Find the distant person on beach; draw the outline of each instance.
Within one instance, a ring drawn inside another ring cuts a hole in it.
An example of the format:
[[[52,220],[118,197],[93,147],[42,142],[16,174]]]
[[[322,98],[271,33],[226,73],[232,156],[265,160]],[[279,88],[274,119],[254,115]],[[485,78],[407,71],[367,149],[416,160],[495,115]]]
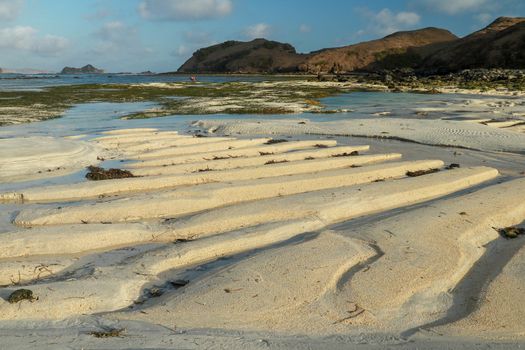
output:
[[[197,77],[195,76],[191,76],[190,79],[192,82],[196,82],[197,81]]]

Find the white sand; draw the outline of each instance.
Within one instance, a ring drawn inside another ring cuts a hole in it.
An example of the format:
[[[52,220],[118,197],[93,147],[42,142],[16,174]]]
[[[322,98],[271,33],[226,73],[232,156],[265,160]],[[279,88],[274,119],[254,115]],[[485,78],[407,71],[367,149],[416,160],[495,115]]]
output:
[[[40,299],[29,307],[18,311],[15,305],[0,302],[1,315],[5,318],[59,318],[86,312],[96,312],[114,310],[128,305],[139,296],[140,289],[148,280],[147,276],[153,276],[182,265],[189,265],[210,260],[210,259],[253,249],[285,240],[306,231],[319,229],[329,224],[368,213],[408,204],[448,193],[494,177],[498,174],[492,169],[480,168],[446,172],[395,182],[388,182],[371,184],[362,188],[342,188],[336,196],[333,190],[319,193],[313,192],[296,198],[292,197],[279,199],[281,208],[292,207],[292,203],[308,203],[304,209],[302,219],[297,218],[284,221],[256,226],[179,245],[170,245],[143,254],[135,259],[129,259],[125,266],[117,262],[114,266],[101,266],[96,269],[96,281],[90,278],[70,281],[38,284],[29,287],[38,294]],[[311,214],[314,207],[323,209],[316,215]],[[392,193],[388,198],[383,197],[386,192]],[[239,214],[244,210],[242,206],[238,206]],[[271,208],[275,208],[274,203],[268,202]],[[49,312],[51,303],[55,307]],[[257,225],[257,219],[254,223],[248,225]]]
[[[349,119],[333,122],[308,122],[304,124],[298,124],[297,121],[285,120],[260,121],[254,122],[247,120],[212,120],[197,122],[198,126],[217,133],[234,134],[238,133],[251,135],[264,134],[289,134],[296,135],[305,134],[353,136],[389,138],[397,138],[430,145],[447,146],[453,146],[485,151],[500,151],[520,153],[525,153],[525,136],[521,133],[495,128],[488,128],[483,125],[456,121],[438,120],[405,119],[397,118],[384,119],[371,118],[369,119]]]
[[[225,348],[273,347],[279,335],[292,338],[280,348],[308,348],[315,339],[325,349],[332,340],[344,348],[355,342],[408,345],[405,339],[421,339],[421,328],[456,337],[523,339],[523,307],[513,305],[524,287],[522,238],[505,242],[493,229],[522,223],[525,219],[525,180],[512,172],[514,178],[498,177],[498,171],[492,167],[470,166],[409,178],[405,172],[444,167],[442,160],[420,160],[428,154],[399,161],[400,153],[378,154],[332,157],[344,153],[368,151],[368,146],[338,146],[335,140],[293,141],[272,145],[260,145],[268,134],[345,134],[362,120],[300,124],[282,121],[254,123],[223,120],[199,124],[219,133],[264,135],[256,141],[225,138],[196,138],[153,129],[113,130],[92,141],[51,139],[43,143],[51,159],[73,162],[80,149],[96,158],[101,146],[127,160],[136,160],[149,151],[153,159],[129,165],[133,172],[144,177],[32,187],[0,192],[4,201],[23,199],[22,203],[0,204],[14,224],[0,234],[0,286],[0,321],[0,340],[11,347],[24,327],[31,329],[19,342],[34,341],[45,348],[44,336],[62,345],[66,338],[89,349],[105,345],[112,348],[173,348],[201,336],[187,333],[184,339],[175,338],[173,332],[199,329],[208,348],[226,343]],[[370,119],[367,135],[404,135],[417,142],[436,144],[452,140],[465,147],[523,153],[522,134],[473,123],[435,121],[433,128],[421,121],[394,119]],[[120,339],[97,339],[81,330],[72,336],[65,328],[100,327],[106,325],[128,328]],[[17,288],[29,288],[38,299],[11,304],[6,299]],[[267,331],[263,342],[232,343],[235,334],[258,336]],[[482,160],[502,165],[497,159],[517,159],[518,154],[493,153]],[[39,159],[29,151],[12,157],[14,165],[21,159]],[[181,278],[190,280],[187,286],[177,290],[170,282]],[[297,340],[297,334],[308,334],[308,341]],[[165,336],[155,324],[172,333]],[[484,273],[474,278],[476,268]]]
[[[353,156],[319,159],[321,160],[306,160],[289,163],[281,163],[230,170],[216,171],[207,171],[208,168],[203,168],[204,171],[190,174],[158,176],[138,178],[132,178],[92,182],[84,182],[65,185],[48,186],[40,188],[28,189],[21,193],[0,193],[0,202],[9,200],[22,201],[54,202],[106,196],[129,192],[151,191],[187,185],[196,185],[217,182],[228,182],[242,180],[258,179],[299,174],[314,173],[320,169],[325,170],[345,168],[384,161],[393,160],[401,158],[401,154],[380,154],[367,156]]]
[[[264,165],[269,162],[286,162],[308,160],[332,157],[345,154],[350,154],[353,152],[364,152],[369,150],[369,146],[341,146],[337,147],[321,148],[316,149],[284,153],[250,157],[236,158],[230,158],[211,161],[203,161],[184,164],[154,167],[138,168],[133,169],[133,174],[137,176],[166,175],[173,174],[194,173],[204,169],[215,170],[220,170],[233,169],[254,166]]]
[[[52,176],[65,175],[79,170],[89,165],[98,163],[97,158],[98,148],[86,142],[48,137],[26,137],[24,138],[14,138],[0,139],[0,157],[1,161],[0,172],[0,183],[5,182],[9,182],[22,181]]]
[[[445,164],[438,160],[404,162],[376,165],[360,168],[322,171],[314,174],[304,174],[275,177],[257,180],[247,180],[228,183],[219,183],[209,184],[188,188],[181,188],[157,194],[140,195],[132,198],[119,199],[111,201],[53,209],[22,210],[14,221],[18,225],[25,226],[88,223],[95,223],[135,221],[152,218],[168,218],[175,217],[221,206],[244,202],[325,189],[342,187],[371,182],[380,180],[403,177],[409,171],[427,170],[441,167]]]
[[[322,140],[318,141],[298,141],[269,145],[264,145],[231,150],[199,153],[175,156],[161,159],[151,160],[145,160],[140,162],[132,163],[126,166],[132,169],[134,168],[153,167],[190,163],[219,159],[223,159],[241,157],[252,157],[267,154],[271,154],[282,153],[290,151],[306,149],[314,147],[318,145],[329,147],[336,146],[337,142],[330,140]]]

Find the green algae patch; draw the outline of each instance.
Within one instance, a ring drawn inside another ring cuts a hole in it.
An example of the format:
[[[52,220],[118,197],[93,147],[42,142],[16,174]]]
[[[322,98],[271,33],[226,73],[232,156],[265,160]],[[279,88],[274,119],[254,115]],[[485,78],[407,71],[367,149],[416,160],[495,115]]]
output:
[[[0,125],[6,125],[45,120],[61,117],[70,108],[78,104],[95,103],[117,103],[150,102],[158,105],[154,108],[122,116],[123,119],[133,119],[152,118],[176,115],[244,114],[287,114],[314,111],[322,108],[318,99],[349,91],[348,89],[335,88],[331,86],[323,86],[304,84],[300,82],[279,81],[269,82],[185,83],[115,84],[91,84],[49,87],[38,91],[0,91]]]

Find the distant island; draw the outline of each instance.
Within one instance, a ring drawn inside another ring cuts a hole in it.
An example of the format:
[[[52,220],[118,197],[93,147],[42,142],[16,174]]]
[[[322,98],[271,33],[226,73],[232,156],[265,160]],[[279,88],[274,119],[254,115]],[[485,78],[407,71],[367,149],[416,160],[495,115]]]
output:
[[[377,72],[382,70],[403,69],[412,69],[424,74],[430,74],[455,72],[466,69],[485,68],[499,68],[520,69],[525,68],[525,18],[500,17],[488,26],[465,37],[459,38],[447,30],[438,28],[427,28],[411,31],[397,32],[380,39],[343,47],[323,49],[306,54],[297,53],[292,45],[259,38],[249,42],[231,41],[200,49],[178,69],[178,73],[242,73],[263,74],[282,73],[341,74],[357,71]]]
[[[96,68],[90,64],[87,65],[81,68],[67,67],[63,68],[63,69],[60,74],[100,74],[104,73],[104,70]]]

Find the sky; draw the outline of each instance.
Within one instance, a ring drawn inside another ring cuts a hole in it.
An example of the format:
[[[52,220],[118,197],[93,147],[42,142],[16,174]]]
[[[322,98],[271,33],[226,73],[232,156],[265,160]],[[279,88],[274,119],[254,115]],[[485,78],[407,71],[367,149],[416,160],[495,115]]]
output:
[[[199,48],[230,40],[249,40],[260,37],[290,43],[300,52],[308,52],[322,48],[342,46],[381,37],[396,31],[432,27],[446,28],[461,37],[483,27],[499,16],[525,16],[525,0],[519,0],[136,0],[0,0],[0,67],[12,69],[32,68],[56,72],[67,66],[82,66],[89,63],[111,72],[174,71]]]

